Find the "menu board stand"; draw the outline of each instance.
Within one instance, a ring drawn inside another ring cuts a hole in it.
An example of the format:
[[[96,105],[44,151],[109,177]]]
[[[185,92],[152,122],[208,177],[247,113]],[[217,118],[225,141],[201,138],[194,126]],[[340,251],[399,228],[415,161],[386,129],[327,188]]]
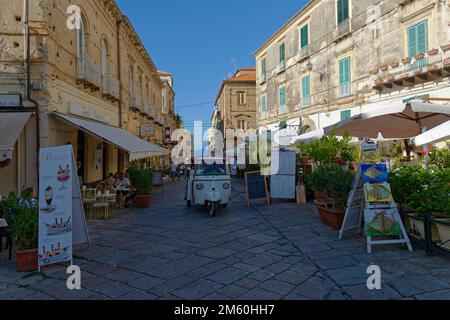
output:
[[[40,149],[39,162],[40,169],[39,186],[39,234],[38,261],[39,271],[45,266],[68,262],[73,265],[73,246],[85,243],[89,243],[88,231],[81,197],[73,151],[71,145],[59,146],[61,147],[44,148]]]
[[[260,171],[250,172],[245,173],[245,184],[247,199],[247,206],[250,207],[251,201],[258,200],[266,200],[267,206],[270,206],[270,199],[266,177],[262,175]]]

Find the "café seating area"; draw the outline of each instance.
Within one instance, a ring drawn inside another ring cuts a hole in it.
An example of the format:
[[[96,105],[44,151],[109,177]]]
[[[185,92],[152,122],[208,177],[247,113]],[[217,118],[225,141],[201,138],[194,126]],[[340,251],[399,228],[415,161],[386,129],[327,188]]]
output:
[[[106,190],[104,186],[99,185],[95,188],[88,188],[87,186],[83,186],[81,190],[81,195],[86,215],[89,220],[103,218],[104,220],[108,220],[114,214],[116,210],[125,208],[126,193],[124,191],[128,192],[131,190]]]

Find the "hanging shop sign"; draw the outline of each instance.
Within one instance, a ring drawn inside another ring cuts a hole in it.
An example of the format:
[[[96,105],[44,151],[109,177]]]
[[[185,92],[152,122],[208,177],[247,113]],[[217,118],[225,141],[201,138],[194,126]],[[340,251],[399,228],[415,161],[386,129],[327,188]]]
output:
[[[154,135],[154,124],[152,123],[147,124],[143,123],[141,123],[140,130],[140,136],[143,137],[149,137]]]
[[[296,130],[292,129],[286,129],[288,128],[277,131],[274,135],[274,138],[273,138],[276,144],[280,146],[289,146],[293,143],[291,143],[292,139],[296,137],[298,134]]]
[[[17,109],[22,107],[22,95],[20,94],[0,94],[0,109]]]
[[[72,262],[73,252],[73,245],[89,242],[86,222],[80,192],[73,153],[72,146],[68,145],[64,146],[41,149],[39,158],[40,162],[39,199],[39,267],[66,262]]]

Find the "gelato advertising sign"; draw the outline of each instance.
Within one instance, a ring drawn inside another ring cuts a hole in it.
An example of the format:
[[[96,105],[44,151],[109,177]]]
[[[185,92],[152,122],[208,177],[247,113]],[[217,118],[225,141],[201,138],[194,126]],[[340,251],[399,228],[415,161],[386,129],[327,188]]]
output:
[[[40,156],[40,174],[39,197],[39,267],[59,263],[72,261],[73,238],[72,231],[72,180],[75,174],[73,166],[72,149],[70,145],[60,147],[41,149]]]

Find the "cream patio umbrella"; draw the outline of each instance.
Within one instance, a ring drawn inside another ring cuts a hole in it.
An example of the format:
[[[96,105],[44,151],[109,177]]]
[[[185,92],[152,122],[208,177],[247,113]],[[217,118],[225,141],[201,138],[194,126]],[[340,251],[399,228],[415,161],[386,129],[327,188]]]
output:
[[[414,141],[417,146],[421,146],[425,145],[434,144],[447,141],[448,140],[450,140],[450,121],[447,122],[418,136],[414,139]]]
[[[343,121],[324,129],[326,135],[333,133],[337,135],[344,135],[346,132],[354,137],[366,137],[375,139],[381,136],[386,139],[410,139],[419,135],[425,131],[430,130],[450,120],[450,105],[444,105],[415,100],[406,104],[401,101],[395,102],[381,103],[377,110],[360,114],[348,120]]]

